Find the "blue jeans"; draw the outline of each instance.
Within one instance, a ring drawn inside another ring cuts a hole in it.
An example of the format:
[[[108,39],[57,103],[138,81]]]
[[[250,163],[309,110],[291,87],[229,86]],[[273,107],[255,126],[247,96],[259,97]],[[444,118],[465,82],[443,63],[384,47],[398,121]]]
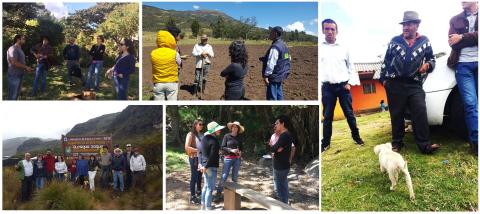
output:
[[[35,78],[34,80],[32,92],[32,96],[35,96],[38,86],[38,81],[41,81],[40,86],[40,92],[44,92],[45,91],[46,83],[46,77],[48,69],[47,65],[43,63],[38,63],[37,66],[35,74]]]
[[[43,189],[45,182],[45,177],[36,177],[35,179],[35,183],[37,190]]]
[[[214,191],[217,175],[217,168],[213,167],[209,167],[211,168],[207,168],[206,172],[203,174],[204,178],[205,184],[202,191],[201,200],[201,204],[205,206],[206,209],[210,209],[212,208],[211,204],[213,196],[213,189]]]
[[[336,103],[338,98],[341,107],[346,118],[351,131],[352,138],[357,141],[360,140],[359,130],[358,130],[355,117],[353,113],[352,102],[352,97],[350,91],[344,88],[345,83],[333,84],[323,83],[321,88],[322,92],[323,118],[324,116],[323,126],[323,130],[322,149],[331,144],[330,143],[332,132],[332,125]]]
[[[115,89],[117,95],[117,99],[120,100],[127,100],[127,95],[129,79],[129,75],[124,75],[123,78],[120,78],[116,76],[114,77]]]
[[[64,173],[56,173],[55,176],[59,181],[64,181]]]
[[[237,183],[238,177],[238,173],[240,168],[240,164],[241,162],[240,158],[228,159],[230,158],[225,158],[224,161],[223,170],[221,180],[217,188],[217,194],[222,193],[224,184],[226,181],[230,172],[230,169],[232,169],[232,181],[235,183]]]
[[[100,82],[100,77],[102,72],[103,66],[103,61],[97,61],[94,63],[93,61],[89,68],[89,71],[87,75],[87,82],[86,84],[87,88],[91,89],[92,88],[92,84],[93,78],[95,78],[94,87],[95,90],[98,90]]]
[[[23,73],[22,75],[18,75],[10,74],[10,72],[8,72],[8,95],[7,100],[17,100],[21,90],[21,85],[23,78]]]
[[[283,91],[282,84],[280,81],[279,83],[275,82],[270,82],[267,87],[266,94],[267,100],[283,100]]]
[[[288,204],[288,197],[289,193],[288,186],[288,178],[287,178],[289,171],[289,169],[281,170],[275,170],[274,168],[273,172],[273,176],[275,188],[277,192],[278,196],[282,202]]]
[[[461,97],[462,97],[464,106],[466,123],[470,142],[478,145],[478,90],[477,92],[478,85],[478,62],[458,62],[456,72],[455,78],[456,77],[457,84]]]
[[[191,197],[194,197],[196,192],[196,190],[201,191],[201,180],[202,174],[199,170],[198,172],[198,157],[194,157],[196,158],[189,158],[190,167],[191,171],[190,188]]]
[[[124,190],[123,174],[122,171],[113,171],[114,190],[117,191],[118,189],[117,185],[118,186],[119,186],[120,191],[123,192]]]

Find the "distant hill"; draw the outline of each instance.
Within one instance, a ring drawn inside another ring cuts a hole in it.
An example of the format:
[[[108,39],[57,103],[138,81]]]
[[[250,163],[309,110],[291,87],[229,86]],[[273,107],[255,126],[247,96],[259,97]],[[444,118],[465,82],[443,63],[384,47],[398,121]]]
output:
[[[60,140],[45,139],[35,138],[30,138],[22,143],[17,149],[16,152],[17,155],[21,155],[27,152],[40,151],[44,152],[48,149],[50,149],[54,151],[59,151],[61,147]]]
[[[29,139],[28,137],[18,137],[16,138],[15,138],[3,140],[2,145],[2,151],[3,156],[11,156],[15,154],[16,154],[17,148],[25,141]]]
[[[223,33],[216,33],[219,35],[224,35],[222,37],[233,39],[244,38],[255,40],[267,40],[269,33],[268,29],[253,27],[222,12],[214,10],[203,10],[183,11],[167,10],[151,6],[143,5],[142,9],[143,17],[142,25],[145,32],[157,32],[158,30],[165,29],[167,21],[173,18],[177,27],[181,29],[183,33],[187,32],[191,36],[191,25],[194,20],[198,21],[200,25],[200,33],[204,32],[211,36],[216,35],[214,32],[214,26],[220,18],[224,21]],[[286,41],[302,41],[317,42],[317,37],[315,36],[309,35],[304,32],[300,32],[285,32],[282,38]],[[243,17],[246,18],[253,18],[251,17]],[[217,30],[216,32],[221,32]]]
[[[199,21],[201,27],[206,28],[210,26],[210,24],[217,22],[218,18],[221,17],[228,22],[240,22],[222,12],[211,10],[206,10],[184,11],[166,10],[150,6],[143,5],[143,21],[142,23],[144,31],[154,32],[165,27],[166,25],[166,21],[170,18],[168,17],[173,17],[176,21],[177,26],[184,31],[190,31],[190,26],[194,19],[195,20]]]
[[[105,115],[91,119],[86,122],[75,125],[67,134],[68,136],[91,135],[106,135],[111,134],[115,145],[117,143],[122,144],[131,139],[140,138],[156,132],[161,132],[163,115],[162,106],[148,106],[150,105],[134,106],[130,105],[121,112]]]

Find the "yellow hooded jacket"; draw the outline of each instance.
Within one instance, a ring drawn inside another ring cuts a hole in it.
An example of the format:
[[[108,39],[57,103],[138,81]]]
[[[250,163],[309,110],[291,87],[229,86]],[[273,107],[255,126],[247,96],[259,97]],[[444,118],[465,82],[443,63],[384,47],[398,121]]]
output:
[[[169,83],[178,81],[178,67],[176,61],[176,42],[174,37],[167,31],[162,30],[157,33],[157,49],[154,49],[151,53],[153,83]]]

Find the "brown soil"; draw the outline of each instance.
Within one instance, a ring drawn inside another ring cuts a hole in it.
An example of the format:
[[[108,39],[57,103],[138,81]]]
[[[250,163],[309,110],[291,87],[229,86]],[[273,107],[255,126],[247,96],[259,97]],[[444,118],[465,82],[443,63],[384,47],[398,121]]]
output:
[[[285,80],[283,88],[285,100],[318,100],[317,88],[318,84],[317,78],[318,62],[318,57],[317,46],[297,46],[289,48],[292,57],[292,67],[291,72],[287,80]],[[246,94],[246,98],[252,100],[266,100],[266,88],[262,80],[261,71],[262,65],[258,58],[264,55],[269,47],[264,45],[251,45],[247,47],[249,55],[249,70],[247,75],[244,80]],[[221,71],[230,64],[230,58],[228,54],[228,45],[213,45],[215,56],[209,71],[205,93],[201,98],[207,100],[220,100],[224,92],[224,83],[225,79],[220,76]],[[179,78],[180,84],[179,83],[180,90],[178,96],[178,100],[192,100],[199,99],[192,94],[192,87],[194,80],[194,68],[195,58],[191,56],[192,45],[179,45],[183,55],[189,55],[189,57],[183,61],[183,68]],[[151,96],[152,82],[151,65],[150,54],[154,47],[143,47],[143,60],[142,65],[144,90],[148,90],[148,93],[142,92]],[[144,97],[145,100],[150,97]]]
[[[298,179],[289,179],[289,198],[290,206],[296,209],[305,210],[319,210],[319,183],[318,179],[310,177],[307,175],[297,171]],[[200,210],[200,205],[193,205],[189,203],[190,194],[189,190],[190,172],[188,168],[183,171],[167,172],[166,198],[167,201],[166,206],[166,210]],[[246,186],[264,195],[273,197],[273,180],[271,168],[265,168],[261,167],[257,164],[242,160],[241,167],[238,180],[239,184]],[[242,197],[241,210],[265,210],[265,208]],[[222,163],[221,163],[217,173],[217,185],[221,175]],[[223,209],[223,202],[216,204],[212,202],[216,209]],[[231,176],[226,180],[231,182]]]

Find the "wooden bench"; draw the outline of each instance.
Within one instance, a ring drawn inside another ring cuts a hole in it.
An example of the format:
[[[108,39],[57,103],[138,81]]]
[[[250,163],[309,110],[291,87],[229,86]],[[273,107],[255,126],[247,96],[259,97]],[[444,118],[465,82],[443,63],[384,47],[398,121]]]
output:
[[[269,210],[295,210],[291,207],[289,205],[262,194],[239,184],[237,184],[232,182],[228,182],[224,184],[224,210],[240,210],[241,206],[241,196],[245,197],[261,205]]]

